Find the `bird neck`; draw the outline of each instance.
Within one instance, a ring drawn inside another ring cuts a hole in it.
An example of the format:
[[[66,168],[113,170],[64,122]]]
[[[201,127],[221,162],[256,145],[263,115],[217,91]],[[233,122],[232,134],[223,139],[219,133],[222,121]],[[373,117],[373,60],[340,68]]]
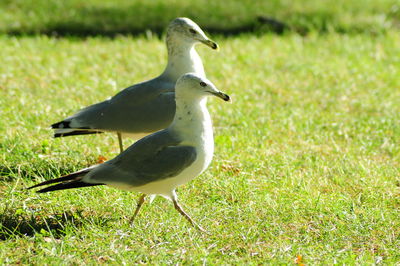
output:
[[[192,99],[180,98],[178,95],[176,98],[176,111],[174,119],[170,127],[174,132],[179,132],[182,138],[188,141],[196,141],[200,138],[205,138],[211,140],[213,139],[212,124],[210,116],[206,106],[207,100],[205,96],[201,99]]]
[[[204,68],[200,57],[196,51],[194,43],[186,42],[182,41],[179,43],[171,38],[167,38],[168,62],[165,70],[162,75],[174,80],[175,81],[184,74],[191,72],[195,73],[201,76],[205,77]]]

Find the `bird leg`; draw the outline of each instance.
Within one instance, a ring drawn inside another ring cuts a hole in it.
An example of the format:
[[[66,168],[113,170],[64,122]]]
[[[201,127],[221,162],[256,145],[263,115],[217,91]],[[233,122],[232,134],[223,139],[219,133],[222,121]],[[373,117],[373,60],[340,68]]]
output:
[[[137,205],[137,207],[135,211],[133,216],[130,221],[132,223],[137,215],[139,211],[145,200],[146,194],[142,194],[139,198]]]
[[[192,219],[182,208],[177,201],[176,198],[173,198],[173,203],[176,210],[188,220],[191,224],[193,226],[197,229],[203,232],[206,232],[206,230],[204,229],[192,220]]]
[[[122,134],[119,132],[117,132],[118,139],[119,143],[120,152],[121,154],[124,150],[123,147],[122,138]]]

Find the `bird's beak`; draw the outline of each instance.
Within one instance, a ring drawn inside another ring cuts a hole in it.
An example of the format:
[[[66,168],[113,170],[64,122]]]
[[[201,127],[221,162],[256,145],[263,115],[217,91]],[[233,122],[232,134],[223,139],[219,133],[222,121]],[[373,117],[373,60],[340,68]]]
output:
[[[219,91],[208,91],[215,96],[220,98],[224,100],[225,101],[230,102],[231,100],[230,96],[226,94]]]
[[[219,48],[218,44],[213,41],[209,39],[207,39],[199,41],[206,45],[210,47],[215,50],[218,50]]]

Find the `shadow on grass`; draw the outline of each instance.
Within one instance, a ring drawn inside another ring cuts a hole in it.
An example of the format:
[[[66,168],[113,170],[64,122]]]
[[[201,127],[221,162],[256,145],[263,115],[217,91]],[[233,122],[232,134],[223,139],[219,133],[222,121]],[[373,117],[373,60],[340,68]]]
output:
[[[107,4],[94,2],[82,3],[71,1],[50,1],[46,0],[26,1],[16,4],[12,0],[8,0],[8,4],[0,5],[0,14],[2,10],[9,17],[2,23],[0,18],[1,33],[12,35],[29,35],[42,34],[52,36],[73,36],[77,37],[98,36],[134,35],[153,34],[160,36],[164,33],[167,25],[172,19],[183,16],[191,18],[209,33],[229,36],[245,33],[261,33],[270,32],[281,34],[287,31],[294,32],[304,35],[311,31],[316,31],[321,33],[334,31],[344,33],[372,32],[371,33],[384,31],[390,23],[395,28],[399,27],[400,13],[396,5],[387,4],[387,8],[379,9],[375,11],[369,9],[367,4],[365,10],[361,10],[357,4],[352,5],[348,8],[331,7],[325,4],[321,4],[312,9],[307,5],[299,9],[281,0],[252,2],[247,3],[233,0],[226,5],[219,4],[211,5],[206,5],[201,1],[194,1],[189,4],[185,1],[178,1],[171,3],[167,1],[119,1]],[[351,19],[344,19],[360,12],[366,16],[355,16]],[[386,18],[387,22],[376,19],[377,16]]]
[[[60,22],[49,27],[49,28],[39,31],[40,34],[63,37],[66,36],[82,37],[97,36],[99,35],[109,37],[114,37],[118,35],[130,35],[137,36],[146,34],[150,32],[159,37],[164,33],[169,22],[169,21],[162,25],[150,25],[141,28],[127,25],[116,25],[110,28],[104,27],[98,28],[93,25],[87,25],[77,22]],[[221,27],[223,26],[208,25],[202,27],[205,31],[211,34],[216,34],[226,36],[233,36],[244,33],[259,33],[272,32],[278,34],[282,34],[290,28],[286,24],[271,17],[259,16],[254,18],[251,22],[245,23],[241,25]],[[17,31],[9,31],[8,35],[21,35],[21,33]],[[22,34],[34,34],[37,32],[26,32]],[[305,30],[298,30],[298,33],[302,33]]]
[[[169,22],[176,17],[183,16],[189,17],[199,24],[206,31],[212,34],[218,34],[229,36],[244,33],[271,32],[281,34],[289,28],[286,24],[270,16],[258,16],[254,14],[250,14],[244,19],[233,24],[229,22],[229,16],[236,16],[235,10],[228,11],[221,22],[221,18],[214,18],[210,21],[210,16],[203,10],[198,10],[179,5],[164,4],[160,5],[159,3],[155,5],[138,3],[133,3],[123,8],[118,6],[98,7],[100,6],[86,6],[74,7],[73,12],[74,15],[68,15],[68,10],[66,10],[57,17],[53,15],[46,21],[35,25],[26,24],[15,28],[10,27],[5,29],[5,34],[17,36],[41,34],[58,37],[71,36],[78,37],[101,36],[114,37],[118,35],[131,35],[136,36],[150,33],[160,36],[164,33]],[[55,13],[63,11],[56,9]],[[49,7],[43,6],[44,9]]]
[[[115,219],[102,217],[93,217],[93,215],[84,214],[82,210],[70,211],[65,211],[61,213],[52,213],[54,214],[45,213],[41,210],[34,213],[29,216],[25,211],[21,210],[6,210],[0,214],[0,240],[5,240],[17,237],[40,235],[46,237],[51,237],[58,239],[66,235],[72,230],[79,229],[85,224],[94,223],[99,226],[105,226],[108,222],[116,220]]]
[[[80,213],[65,212],[51,215],[45,217],[41,215],[33,215],[29,218],[28,218],[21,214],[11,212],[6,210],[4,213],[0,214],[0,240],[4,240],[17,237],[18,236],[33,236],[37,234],[45,236],[51,236],[55,238],[59,238],[65,235],[65,226],[69,224],[77,228],[82,226],[82,218]]]

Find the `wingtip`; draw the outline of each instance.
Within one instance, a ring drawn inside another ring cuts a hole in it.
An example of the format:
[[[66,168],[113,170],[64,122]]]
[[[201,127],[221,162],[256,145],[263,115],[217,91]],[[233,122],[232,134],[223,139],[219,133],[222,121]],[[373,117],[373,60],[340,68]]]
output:
[[[66,121],[64,120],[59,122],[58,122],[51,125],[51,128],[55,129],[64,128],[70,128],[70,121]]]
[[[35,192],[38,193],[43,193],[55,191],[59,190],[63,190],[76,188],[87,187],[105,185],[102,183],[87,183],[80,181],[76,180],[74,181],[68,182],[64,182],[60,183],[50,186],[44,188],[37,191]]]
[[[41,194],[51,191],[49,188],[52,187],[52,186],[48,187],[47,187],[39,190],[34,193]]]
[[[34,188],[36,188],[42,186],[41,182],[40,184],[38,184],[25,188],[25,190],[30,190]],[[38,192],[37,190],[36,193]]]
[[[98,134],[105,133],[101,131],[93,131],[78,129],[69,132],[61,133],[56,133],[52,136],[55,138],[71,136],[80,135]]]

